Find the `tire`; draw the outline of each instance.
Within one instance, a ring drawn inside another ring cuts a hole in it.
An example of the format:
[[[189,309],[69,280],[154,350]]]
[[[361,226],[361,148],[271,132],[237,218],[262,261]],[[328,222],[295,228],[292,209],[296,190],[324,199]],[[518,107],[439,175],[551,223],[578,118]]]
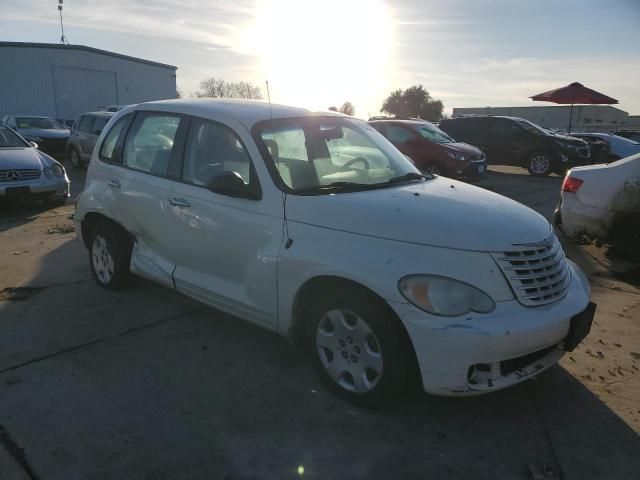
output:
[[[70,162],[74,168],[79,170],[84,168],[84,165],[78,152],[77,149],[72,147],[69,151],[69,158]]]
[[[359,290],[346,288],[323,293],[312,300],[308,310],[307,327],[307,343],[314,365],[323,381],[337,394],[357,405],[373,407],[385,405],[392,399],[398,399],[406,390],[415,374],[413,350],[398,320],[379,299],[372,295]]]
[[[91,271],[95,281],[100,287],[111,290],[119,290],[127,286],[131,277],[129,266],[131,257],[131,242],[126,232],[111,222],[103,221],[95,226],[90,235],[89,248],[89,260]]]
[[[624,256],[635,261],[640,261],[640,212],[620,219],[614,228],[611,236],[614,247]]]
[[[530,155],[527,161],[527,168],[529,172],[532,176],[536,176],[541,177],[547,176],[553,172],[554,168],[554,162],[552,156],[545,152],[535,152]]]

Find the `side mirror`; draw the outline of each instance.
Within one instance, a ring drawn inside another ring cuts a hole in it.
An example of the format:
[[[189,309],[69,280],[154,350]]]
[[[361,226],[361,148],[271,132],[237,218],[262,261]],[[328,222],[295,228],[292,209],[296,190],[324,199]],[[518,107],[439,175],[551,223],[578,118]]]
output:
[[[33,148],[38,149],[39,147],[37,143],[32,141],[29,141],[29,143]]]
[[[231,171],[224,171],[213,177],[208,186],[209,190],[215,193],[232,197],[258,200],[261,196],[251,188],[242,178],[237,172]]]

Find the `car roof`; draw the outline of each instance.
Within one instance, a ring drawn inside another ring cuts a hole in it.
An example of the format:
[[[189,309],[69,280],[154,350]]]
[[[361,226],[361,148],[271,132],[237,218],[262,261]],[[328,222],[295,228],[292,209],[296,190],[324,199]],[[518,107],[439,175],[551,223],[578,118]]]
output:
[[[371,120],[367,123],[392,123],[413,124],[417,124],[432,123],[428,121],[420,119],[379,119],[377,120]]]
[[[14,115],[9,115],[15,118],[19,118],[17,117],[24,118],[31,118],[48,119],[52,119],[52,117],[40,115],[19,114],[18,114]]]
[[[510,116],[494,115],[469,115],[471,116],[455,117],[448,119],[443,119],[443,121],[456,120],[477,119],[498,118],[511,120],[518,121],[522,120],[529,121],[521,117]]]
[[[329,116],[353,118],[346,115],[331,111],[325,112],[313,112],[307,109],[277,104],[270,104],[264,101],[235,99],[198,99],[180,99],[166,100],[143,103],[131,107],[132,110],[150,110],[170,112],[205,117],[212,115],[221,115],[233,118],[249,129],[258,122],[266,120],[307,116]],[[121,111],[130,111],[129,108]]]
[[[113,116],[116,112],[99,111],[95,111],[93,112],[86,112],[81,114],[81,115],[85,115],[104,116]]]

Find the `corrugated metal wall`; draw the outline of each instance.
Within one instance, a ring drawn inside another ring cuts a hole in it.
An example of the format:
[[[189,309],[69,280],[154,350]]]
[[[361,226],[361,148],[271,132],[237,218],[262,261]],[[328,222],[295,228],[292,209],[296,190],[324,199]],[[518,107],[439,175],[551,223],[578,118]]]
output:
[[[176,97],[176,72],[172,68],[124,59],[94,52],[65,48],[29,46],[0,46],[0,114],[37,114],[72,120],[82,113],[98,109],[111,104],[127,104]]]

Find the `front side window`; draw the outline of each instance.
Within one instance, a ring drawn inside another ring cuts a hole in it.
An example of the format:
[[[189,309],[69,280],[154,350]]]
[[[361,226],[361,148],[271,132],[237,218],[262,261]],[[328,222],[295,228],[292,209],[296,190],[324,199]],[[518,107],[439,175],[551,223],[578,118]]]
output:
[[[130,168],[160,176],[166,176],[168,169],[175,138],[181,119],[179,115],[159,113],[151,113],[145,112],[137,115],[125,142],[123,158],[123,164]]]
[[[17,135],[10,129],[5,126],[0,125],[0,148],[7,148],[26,147],[31,146],[25,142]]]
[[[205,187],[209,186],[213,178],[225,171],[236,172],[248,185],[251,180],[251,161],[248,153],[236,134],[229,128],[216,122],[200,119],[192,119],[189,133],[186,145],[182,173],[182,180],[195,185]]]
[[[101,133],[109,119],[109,117],[104,117],[100,116],[102,117],[96,117],[93,124],[91,133],[98,135]]]
[[[86,115],[82,116],[79,123],[78,128],[79,131],[87,133],[91,132],[93,120],[93,117],[89,115]]]
[[[121,160],[116,150],[120,136],[124,134],[124,128],[128,123],[130,119],[130,115],[126,115],[119,119],[111,128],[103,142],[100,149],[99,158],[104,161],[120,163]]]
[[[254,130],[265,151],[269,154],[268,162],[284,184],[294,193],[309,194],[390,187],[398,182],[411,181],[421,181],[417,170],[403,155],[387,142],[381,134],[368,124],[354,119],[315,116],[262,122],[256,126]]]

